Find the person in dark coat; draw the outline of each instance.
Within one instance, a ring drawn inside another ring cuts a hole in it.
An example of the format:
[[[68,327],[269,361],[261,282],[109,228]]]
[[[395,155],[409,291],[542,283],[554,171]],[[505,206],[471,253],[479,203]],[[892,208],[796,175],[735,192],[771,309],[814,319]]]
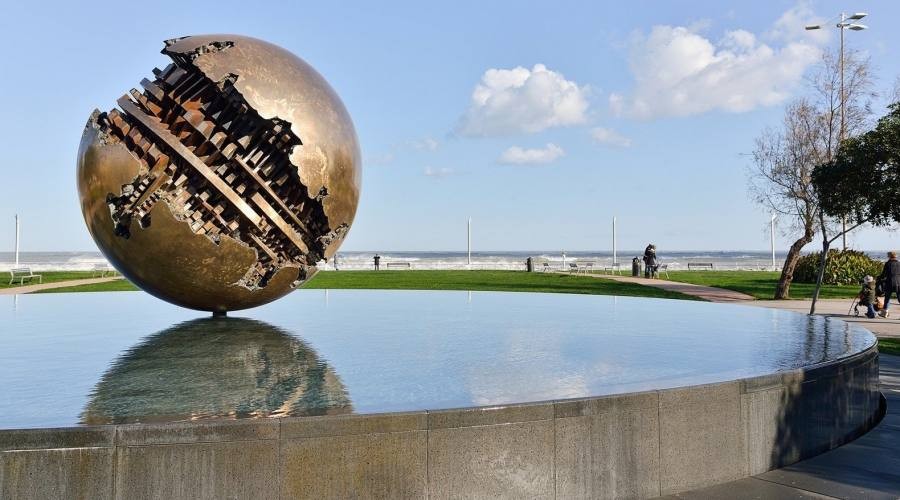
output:
[[[373,256],[374,266],[374,271],[378,271],[380,267],[380,264],[381,256],[376,253],[374,257]]]
[[[646,247],[643,258],[645,266],[645,278],[655,278],[658,276],[657,272],[658,262],[655,245],[651,243]]]
[[[900,261],[897,260],[897,254],[894,250],[887,253],[888,260],[885,264],[883,269],[878,279],[882,284],[885,295],[883,309],[878,313],[881,317],[889,317],[889,306],[892,294],[897,294],[898,300],[900,300]]]

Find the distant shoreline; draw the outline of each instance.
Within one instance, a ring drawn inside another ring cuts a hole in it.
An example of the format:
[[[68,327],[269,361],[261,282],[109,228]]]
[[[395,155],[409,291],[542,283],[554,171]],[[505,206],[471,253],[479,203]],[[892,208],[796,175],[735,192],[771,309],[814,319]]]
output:
[[[470,258],[466,251],[378,251],[382,265],[392,262],[408,263],[412,269],[427,270],[457,270],[470,269],[493,270],[523,270],[528,257],[534,258],[538,266],[547,261],[553,268],[561,269],[573,262],[591,262],[598,269],[611,266],[614,257],[611,251],[599,250],[595,251],[566,251],[564,258],[561,251],[473,251]],[[774,267],[771,252],[731,250],[725,251],[666,251],[662,249],[659,254],[662,262],[668,264],[670,270],[686,269],[688,263],[710,263],[718,270],[770,270],[779,268],[785,257],[785,252],[776,252]],[[18,267],[28,267],[35,271],[89,271],[98,266],[108,265],[107,261],[99,251],[89,252],[21,252]],[[337,269],[352,270],[372,269],[375,251],[348,251],[337,253]],[[630,270],[631,260],[643,254],[643,250],[622,250],[617,252],[617,261],[623,270]],[[6,272],[15,266],[13,252],[0,252],[0,272]],[[318,267],[323,270],[334,270],[335,258],[328,262],[319,262]],[[874,258],[882,259],[885,251],[865,251]]]

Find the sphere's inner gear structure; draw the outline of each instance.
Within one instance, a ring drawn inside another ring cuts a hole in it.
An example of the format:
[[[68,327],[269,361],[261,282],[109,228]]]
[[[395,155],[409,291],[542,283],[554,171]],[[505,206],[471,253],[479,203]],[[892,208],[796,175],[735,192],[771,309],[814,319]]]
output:
[[[134,89],[116,102],[120,108],[96,115],[93,119],[107,143],[120,142],[141,162],[140,172],[132,182],[123,186],[120,193],[109,193],[107,200],[118,237],[129,238],[136,222],[143,229],[151,226],[150,211],[157,202],[165,201],[177,219],[187,222],[194,233],[205,235],[215,242],[224,234],[256,250],[257,261],[239,283],[252,290],[264,287],[277,270],[287,265],[299,267],[301,280],[306,279],[307,269],[323,258],[327,244],[347,229],[346,225],[331,229],[323,207],[326,190],[311,194],[301,181],[298,168],[291,160],[292,150],[303,145],[287,121],[276,118],[262,118],[233,86],[239,76],[231,75],[219,81],[210,80],[191,61],[202,53],[229,49],[233,44],[226,41],[208,45],[188,54],[164,51],[174,62],[162,70],[154,69],[155,80],[142,80],[143,93]],[[167,47],[177,41],[167,41]]]

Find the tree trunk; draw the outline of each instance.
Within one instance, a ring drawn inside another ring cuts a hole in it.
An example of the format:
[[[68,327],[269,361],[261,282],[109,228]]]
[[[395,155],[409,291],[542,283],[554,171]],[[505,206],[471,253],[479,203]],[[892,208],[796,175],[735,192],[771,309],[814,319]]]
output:
[[[830,241],[823,237],[822,248],[822,253],[820,257],[816,284],[813,295],[811,304],[810,315],[815,314],[816,305],[822,284],[825,270],[827,263],[828,253],[830,246]]]
[[[820,211],[819,215],[820,223],[820,229],[822,236],[822,252],[820,256],[816,284],[812,298],[811,306],[809,314],[811,315],[815,314],[815,310],[823,279],[828,257],[828,251],[832,240],[828,239],[827,229],[825,222],[824,213]]]
[[[791,246],[787,254],[779,281],[776,288],[774,299],[779,300],[788,299],[791,284],[793,279],[793,275],[800,258],[800,253],[805,246],[812,241],[814,234],[811,229],[807,229],[803,236],[795,241]]]

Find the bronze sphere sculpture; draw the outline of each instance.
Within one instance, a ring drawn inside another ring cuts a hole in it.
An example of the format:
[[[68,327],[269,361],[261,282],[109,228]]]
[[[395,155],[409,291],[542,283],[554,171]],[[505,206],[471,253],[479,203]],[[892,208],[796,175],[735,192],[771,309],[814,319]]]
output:
[[[179,306],[219,313],[258,306],[281,297],[316,273],[316,263],[335,254],[354,218],[360,191],[360,151],[352,121],[336,93],[310,65],[282,48],[257,39],[231,35],[200,35],[168,40],[162,52],[173,60],[164,70],[154,69],[154,80],[142,80],[143,91],[132,90],[117,101],[118,108],[104,113],[95,110],[85,128],[78,153],[77,178],[83,215],[94,240],[113,266],[145,291]]]

